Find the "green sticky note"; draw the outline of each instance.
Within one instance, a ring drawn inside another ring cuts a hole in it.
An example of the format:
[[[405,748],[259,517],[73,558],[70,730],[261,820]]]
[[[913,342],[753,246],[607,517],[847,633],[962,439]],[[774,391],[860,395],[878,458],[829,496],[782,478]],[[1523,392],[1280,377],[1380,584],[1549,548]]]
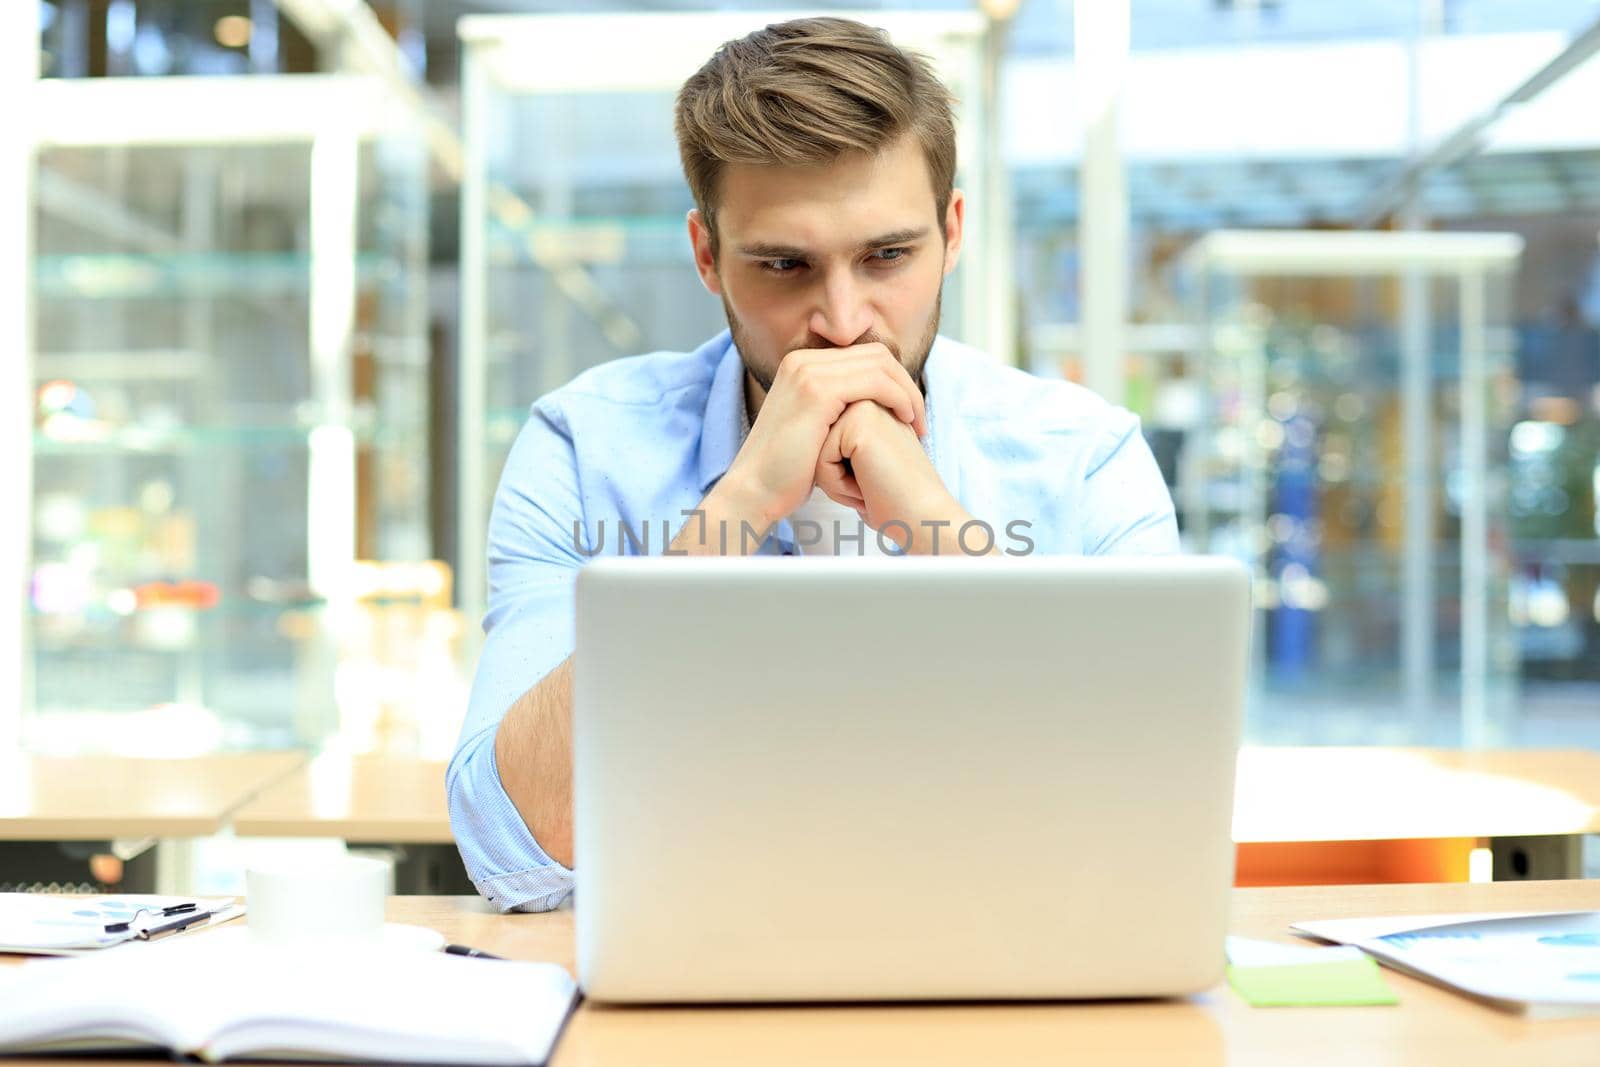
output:
[[[1309,1006],[1394,1005],[1399,1000],[1384,980],[1379,967],[1371,958],[1270,966],[1230,966],[1227,971],[1231,986],[1249,1004],[1256,1007]]]

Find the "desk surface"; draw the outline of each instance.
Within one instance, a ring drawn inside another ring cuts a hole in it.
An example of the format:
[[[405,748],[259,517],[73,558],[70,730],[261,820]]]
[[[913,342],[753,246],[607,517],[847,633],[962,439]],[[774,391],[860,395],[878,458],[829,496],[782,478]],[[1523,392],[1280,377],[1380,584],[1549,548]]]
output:
[[[1384,973],[1402,1000],[1398,1007],[1252,1009],[1223,987],[1183,1001],[1043,1004],[606,1009],[583,1005],[570,1023],[555,1056],[554,1067],[793,1065],[1056,1065],[1070,1063],[1231,1067],[1309,1062],[1321,1065],[1405,1065],[1593,1067],[1600,1049],[1600,1020],[1530,1022],[1388,970]],[[1233,933],[1295,944],[1286,925],[1310,918],[1409,913],[1600,908],[1600,881],[1246,889],[1234,890]],[[497,916],[482,900],[466,897],[396,897],[388,902],[389,919],[434,927],[448,939],[512,958],[554,961],[573,968],[573,913]],[[7,1061],[66,1067],[71,1060]],[[0,964],[22,959],[0,956]]]
[[[307,764],[299,751],[160,760],[0,754],[0,841],[203,835],[218,831],[231,815],[236,833],[253,836],[328,836],[361,842],[448,843],[452,840],[444,794],[444,763],[392,757],[325,754]],[[1580,751],[1460,751],[1374,748],[1262,748],[1245,750],[1240,758],[1233,836],[1240,842],[1297,842],[1491,837],[1600,832],[1600,753]]]
[[[1600,752],[1573,750],[1473,751],[1390,748],[1248,748],[1240,753],[1233,836],[1240,843],[1501,837],[1600,832]]]
[[[1399,1007],[1250,1009],[1226,987],[1180,1002],[1006,1005],[631,1009],[580,1008],[559,1047],[554,1067],[607,1067],[614,1064],[918,1064],[922,1065],[1023,1064],[1277,1065],[1302,1062],[1369,1067],[1373,1064],[1592,1066],[1600,1060],[1600,1020],[1528,1022],[1396,973],[1385,972],[1402,1001]],[[1295,943],[1287,924],[1311,918],[1452,911],[1600,908],[1600,882],[1557,882],[1235,890],[1232,930],[1241,935]],[[391,902],[390,918],[434,926],[452,940],[509,956],[573,963],[571,913],[504,917],[485,914],[483,905],[471,898],[397,898]]]
[[[355,842],[452,843],[444,786],[446,763],[384,756],[348,756],[326,752],[265,790],[234,814],[233,829],[240,836],[291,836],[336,837]]]
[[[1462,751],[1388,748],[1250,748],[1241,752],[1234,823],[1234,839],[1242,843],[1464,838],[1600,832],[1600,753],[1583,751]],[[235,814],[235,832],[255,836],[329,836],[361,841],[448,843],[452,840],[444,796],[444,764],[378,756],[347,757],[329,754],[273,786]]]
[[[0,751],[0,840],[78,840],[143,837],[185,837],[207,835],[220,831],[227,816],[255,794],[305,764],[308,754],[298,751],[227,754],[181,759],[137,759],[109,756],[57,757]]]

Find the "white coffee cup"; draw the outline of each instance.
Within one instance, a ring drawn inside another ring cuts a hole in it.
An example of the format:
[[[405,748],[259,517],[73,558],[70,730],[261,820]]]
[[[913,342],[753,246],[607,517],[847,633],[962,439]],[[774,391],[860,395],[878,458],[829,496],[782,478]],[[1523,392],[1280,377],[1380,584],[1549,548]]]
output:
[[[247,921],[252,941],[279,945],[343,943],[376,943],[383,938],[385,900],[390,880],[389,866],[378,858],[345,856],[328,862],[265,865],[247,870]]]

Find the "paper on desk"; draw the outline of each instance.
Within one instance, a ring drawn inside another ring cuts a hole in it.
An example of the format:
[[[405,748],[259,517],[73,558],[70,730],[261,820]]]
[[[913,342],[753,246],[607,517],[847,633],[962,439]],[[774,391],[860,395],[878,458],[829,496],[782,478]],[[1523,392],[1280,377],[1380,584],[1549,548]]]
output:
[[[111,947],[134,939],[138,933],[133,924],[158,917],[162,908],[194,902],[197,911],[214,913],[205,925],[215,925],[243,914],[245,909],[230,898],[202,898],[138,894],[80,897],[35,893],[0,893],[0,953],[47,955],[76,955]],[[107,933],[106,926],[127,922],[131,925],[127,931]]]
[[[1505,1008],[1539,1016],[1591,1016],[1600,1014],[1600,911],[1521,916],[1429,927],[1363,941],[1362,950],[1400,969],[1442,983]]]
[[[1313,963],[1326,963],[1338,960],[1361,959],[1363,955],[1359,948],[1352,946],[1330,947],[1313,947],[1286,945],[1263,940],[1229,936],[1226,940],[1226,955],[1230,965],[1245,967],[1280,966]]]
[[[1304,934],[1354,944],[1373,957],[1401,971],[1441,984],[1505,1009],[1537,1017],[1590,1016],[1600,1014],[1600,912],[1550,912],[1478,913],[1329,920],[1297,923],[1292,928]]]
[[[1571,914],[1566,912],[1499,912],[1495,913],[1456,913],[1349,918],[1308,921],[1291,924],[1290,929],[1300,934],[1340,944],[1353,944],[1395,934],[1473,922]]]

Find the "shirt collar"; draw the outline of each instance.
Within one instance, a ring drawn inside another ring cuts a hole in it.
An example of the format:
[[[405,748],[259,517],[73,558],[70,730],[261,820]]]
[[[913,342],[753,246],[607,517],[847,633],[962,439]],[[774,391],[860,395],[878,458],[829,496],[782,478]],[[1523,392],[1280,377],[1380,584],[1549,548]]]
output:
[[[699,477],[701,494],[705,493],[728,469],[741,446],[748,431],[748,416],[745,405],[743,362],[729,331],[725,331],[713,342],[724,345],[724,352],[717,364],[707,400],[699,454]]]
[[[713,341],[726,346],[716,368],[707,399],[699,453],[698,474],[702,495],[727,472],[750,430],[745,400],[745,374],[741,355],[727,330]],[[954,421],[947,428],[938,422],[938,414],[947,410],[953,415],[956,405],[957,373],[948,351],[950,341],[937,336],[923,369],[928,434],[924,442],[937,472],[952,495],[958,495],[959,471],[951,434],[956,428]]]
[[[956,434],[960,432],[960,423],[955,417],[959,404],[960,391],[958,362],[951,350],[952,341],[937,335],[923,366],[923,383],[928,432],[923,444],[945,487],[953,497],[960,501],[960,472]]]

